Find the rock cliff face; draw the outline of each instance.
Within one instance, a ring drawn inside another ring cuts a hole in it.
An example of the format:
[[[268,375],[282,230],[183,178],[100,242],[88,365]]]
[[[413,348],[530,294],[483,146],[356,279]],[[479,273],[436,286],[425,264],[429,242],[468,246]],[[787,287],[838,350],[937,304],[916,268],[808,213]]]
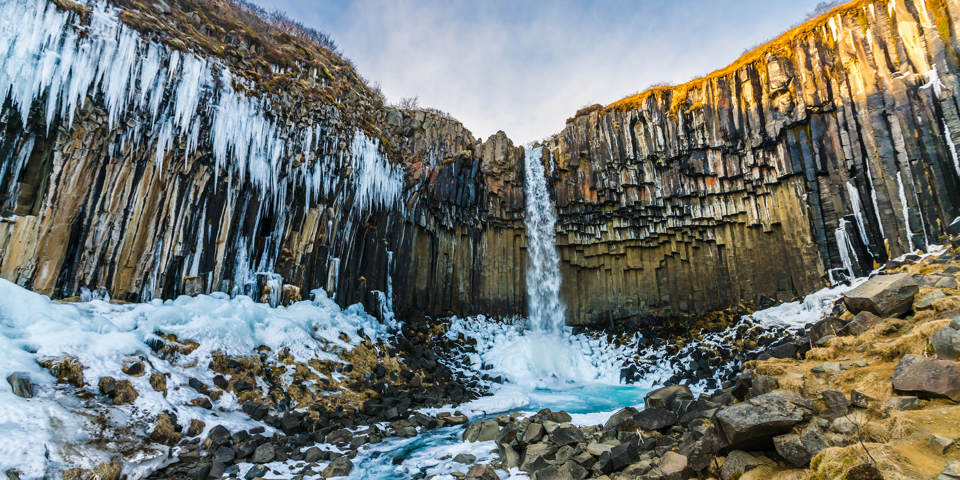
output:
[[[0,32],[20,32],[0,49],[0,90],[6,92],[0,115],[0,277],[59,298],[100,290],[127,302],[209,292],[244,293],[277,304],[322,287],[344,305],[362,302],[369,311],[407,315],[510,315],[526,313],[523,151],[501,132],[481,143],[458,122],[429,113],[385,108],[348,64],[329,52],[276,48],[244,27],[206,21],[215,14],[203,5],[172,1],[169,10],[139,11],[136,5],[76,7],[64,0],[46,5],[18,0],[0,6]],[[563,295],[570,323],[604,322],[638,316],[685,315],[794,297],[869,271],[888,258],[938,241],[943,230],[960,212],[960,165],[951,135],[960,136],[957,97],[959,3],[944,0],[854,2],[797,28],[724,69],[684,85],[651,90],[609,106],[581,110],[544,149],[557,207]],[[299,56],[280,67],[267,63],[295,50]],[[176,27],[189,41],[171,37]],[[223,49],[209,42],[223,37]]]
[[[944,229],[960,212],[960,167],[952,137],[958,136],[956,26],[960,18],[960,2],[898,0],[887,2],[854,2],[789,32],[740,59],[736,64],[681,86],[655,89],[607,106],[582,110],[549,146],[557,163],[553,176],[560,223],[557,242],[562,254],[565,296],[573,321],[598,321],[650,314],[690,314],[768,298],[789,299],[819,289],[822,285],[869,272],[879,262],[938,241]]]

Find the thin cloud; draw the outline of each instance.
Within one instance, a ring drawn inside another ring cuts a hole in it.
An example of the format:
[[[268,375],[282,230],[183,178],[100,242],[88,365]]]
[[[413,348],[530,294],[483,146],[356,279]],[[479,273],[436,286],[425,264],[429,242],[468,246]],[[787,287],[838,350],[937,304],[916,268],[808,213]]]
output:
[[[659,81],[678,83],[727,65],[738,57],[745,48],[780,33],[812,11],[818,0],[758,0],[594,1],[552,0],[548,1],[362,0],[348,3],[281,0],[264,6],[281,9],[305,24],[330,33],[365,78],[380,82],[389,100],[418,96],[421,104],[449,112],[481,139],[503,130],[518,144],[559,132],[578,108],[595,103],[607,104]]]

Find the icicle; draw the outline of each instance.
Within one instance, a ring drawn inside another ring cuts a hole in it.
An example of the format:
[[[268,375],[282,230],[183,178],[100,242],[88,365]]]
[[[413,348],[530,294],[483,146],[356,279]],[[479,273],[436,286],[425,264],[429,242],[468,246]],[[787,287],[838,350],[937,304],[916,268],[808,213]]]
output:
[[[905,230],[908,241],[910,252],[914,252],[916,249],[913,240],[913,235],[910,229],[909,220],[909,212],[904,189],[901,172],[899,170],[896,176],[899,189],[899,195],[902,207],[902,213],[904,218]]]
[[[846,187],[851,204],[851,208],[857,222],[858,230],[861,239],[865,247],[870,251],[870,247],[866,232],[865,223],[862,210],[862,206],[860,202],[859,191],[853,184],[851,180],[846,183]],[[871,250],[871,255],[876,256]]]

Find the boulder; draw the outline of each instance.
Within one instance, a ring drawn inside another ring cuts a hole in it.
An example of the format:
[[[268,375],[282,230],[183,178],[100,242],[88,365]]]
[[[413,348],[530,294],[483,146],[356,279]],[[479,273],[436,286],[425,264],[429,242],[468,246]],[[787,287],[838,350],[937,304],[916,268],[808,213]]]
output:
[[[475,465],[470,468],[465,477],[465,480],[500,480],[493,467],[489,465]]]
[[[344,456],[340,456],[335,459],[323,470],[322,475],[325,478],[330,478],[346,476],[352,471],[354,465],[348,457]]]
[[[667,451],[661,458],[657,466],[650,471],[646,477],[652,480],[683,480],[692,477],[687,466],[687,458],[675,452]]]
[[[960,401],[960,363],[951,361],[940,360],[914,355],[905,355],[896,368],[892,378],[893,386],[896,391],[912,393],[922,398],[948,398],[955,402]]]
[[[304,454],[304,461],[308,463],[313,463],[321,461],[324,459],[324,452],[317,447],[316,446],[308,448]]]
[[[10,385],[14,394],[23,398],[33,398],[33,390],[29,374],[25,372],[14,372],[7,377],[7,381]]]
[[[829,316],[818,321],[812,326],[808,332],[811,344],[816,346],[824,338],[832,335],[835,336],[840,335],[846,324],[842,319],[834,316]]]
[[[950,326],[946,326],[936,332],[929,341],[931,346],[937,355],[937,358],[941,360],[956,361],[960,360],[960,332]]]
[[[884,318],[897,316],[910,311],[913,305],[914,296],[919,292],[919,286],[909,273],[902,273],[891,275],[877,275],[845,294],[844,304],[851,313],[857,314],[863,311],[867,311]]]
[[[886,405],[891,408],[899,411],[914,410],[920,408],[919,399],[915,396],[900,396],[896,397],[889,399]]]
[[[960,480],[960,462],[954,461],[949,463],[945,469],[941,473],[937,478],[937,480]]]
[[[842,392],[833,390],[823,390],[821,395],[832,417],[838,417],[846,414],[850,406],[850,402]]]
[[[543,468],[547,465],[546,460],[553,460],[556,451],[556,447],[550,444],[537,443],[528,446],[524,452],[523,459],[520,466],[520,470],[530,474],[538,470]]]
[[[923,295],[918,299],[914,302],[913,308],[916,310],[920,310],[929,308],[933,307],[934,303],[938,300],[946,297],[946,294],[941,290],[937,289],[929,292]]]
[[[538,471],[536,475],[536,480],[574,480],[573,476],[571,475],[570,470],[561,465],[551,465]]]
[[[275,460],[276,454],[274,445],[270,443],[264,443],[256,448],[251,459],[252,463],[259,464],[269,463]]]
[[[850,397],[850,403],[854,406],[861,408],[868,408],[870,403],[876,401],[876,399],[854,389],[855,390],[851,390]]]
[[[680,385],[664,387],[650,392],[644,397],[645,409],[660,408],[673,411],[673,406],[676,401],[685,399],[690,400],[695,400],[694,396],[688,387]]]
[[[586,440],[581,431],[576,427],[571,425],[558,428],[552,433],[550,438],[553,443],[560,447],[567,445],[575,445]]]
[[[720,475],[722,480],[735,480],[739,478],[745,473],[758,467],[763,465],[763,462],[749,454],[740,450],[734,450],[728,454],[720,470]]]
[[[509,445],[503,445],[500,449],[500,460],[503,465],[507,468],[514,468],[520,466],[520,458],[518,453]]]
[[[476,459],[475,455],[464,453],[460,453],[453,457],[452,461],[458,463],[469,465],[475,463]]]
[[[494,440],[500,432],[500,428],[496,421],[490,420],[486,420],[482,422],[481,421],[481,425],[477,441],[482,442]]]
[[[743,448],[765,444],[775,436],[788,432],[794,425],[810,419],[813,414],[813,407],[795,392],[779,390],[759,396],[718,411],[715,417],[730,446]]]
[[[627,407],[622,409],[610,417],[604,425],[604,429],[611,430],[615,430],[623,423],[630,420],[640,412],[635,407]]]
[[[931,434],[928,440],[928,444],[929,448],[939,455],[944,455],[946,452],[954,443],[953,439],[934,434]]]
[[[879,323],[882,319],[876,315],[868,311],[862,311],[853,317],[846,325],[843,330],[843,333],[849,335],[859,335],[864,333],[875,325]]]
[[[639,428],[650,431],[658,430],[677,424],[678,418],[676,414],[662,408],[654,407],[656,408],[648,408],[638,413],[633,419]]]
[[[785,459],[798,468],[802,468],[809,464],[810,460],[821,451],[829,446],[827,441],[821,430],[815,425],[811,424],[804,429],[801,434],[787,434],[774,437],[774,445],[778,453]]]
[[[518,429],[516,425],[509,422],[506,426],[504,426],[494,438],[495,444],[499,446],[504,445],[510,445],[516,442],[518,435]]]
[[[541,423],[531,423],[526,429],[523,434],[521,438],[521,442],[525,444],[538,443],[543,436],[545,431]]]

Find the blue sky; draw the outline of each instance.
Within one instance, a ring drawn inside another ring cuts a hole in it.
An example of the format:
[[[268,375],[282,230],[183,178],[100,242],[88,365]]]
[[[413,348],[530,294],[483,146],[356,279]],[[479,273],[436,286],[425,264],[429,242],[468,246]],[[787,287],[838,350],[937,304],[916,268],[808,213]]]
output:
[[[328,32],[365,78],[380,82],[389,101],[419,95],[420,104],[449,112],[481,139],[503,129],[518,145],[559,132],[578,108],[595,103],[607,104],[660,81],[682,82],[724,66],[736,59],[746,48],[773,37],[803,19],[820,0],[654,0],[632,1],[512,0],[359,0],[351,2],[296,0],[257,1],[267,8],[277,8],[306,25]]]

